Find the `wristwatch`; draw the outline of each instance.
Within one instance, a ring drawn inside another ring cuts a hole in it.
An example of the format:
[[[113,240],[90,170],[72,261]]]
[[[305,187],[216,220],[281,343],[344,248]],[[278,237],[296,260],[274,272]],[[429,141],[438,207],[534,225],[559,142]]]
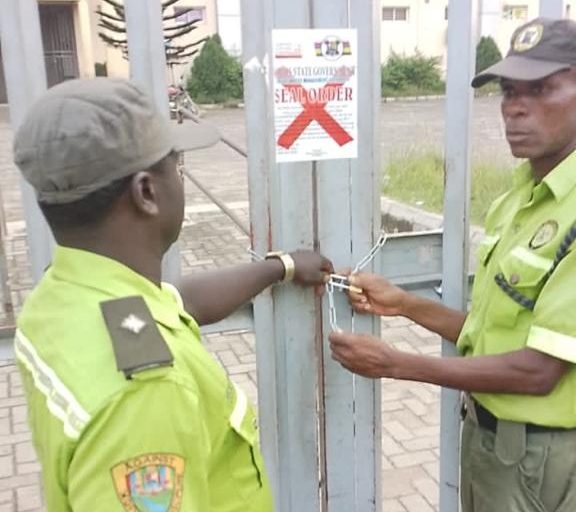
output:
[[[284,267],[284,276],[281,282],[289,282],[293,280],[295,273],[295,263],[291,255],[287,253],[280,251],[274,251],[266,254],[265,259],[279,259],[283,263]]]

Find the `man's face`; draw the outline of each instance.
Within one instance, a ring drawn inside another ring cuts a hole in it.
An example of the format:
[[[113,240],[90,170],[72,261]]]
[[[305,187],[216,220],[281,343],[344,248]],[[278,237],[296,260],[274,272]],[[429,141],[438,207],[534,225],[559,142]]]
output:
[[[576,148],[576,70],[566,70],[537,81],[522,81],[502,79],[501,84],[503,96],[501,109],[506,131],[506,137],[514,157],[530,159],[533,163],[542,160],[561,161]]]

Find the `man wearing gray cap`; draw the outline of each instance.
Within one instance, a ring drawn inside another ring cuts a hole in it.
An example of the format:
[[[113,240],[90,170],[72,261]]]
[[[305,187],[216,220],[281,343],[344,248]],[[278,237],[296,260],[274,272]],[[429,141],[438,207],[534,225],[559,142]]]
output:
[[[259,447],[256,418],[243,392],[233,384],[200,343],[199,326],[221,320],[265,288],[283,280],[309,286],[320,285],[333,265],[313,252],[273,253],[265,260],[187,278],[178,288],[161,282],[161,262],[166,251],[179,236],[184,210],[183,183],[178,171],[178,153],[215,144],[219,134],[204,126],[188,125],[182,139],[155,110],[149,98],[130,82],[102,78],[67,82],[50,90],[31,110],[16,135],[14,146],[15,160],[26,180],[35,188],[38,201],[57,242],[52,264],[25,304],[18,321],[15,349],[27,396],[33,440],[42,466],[47,512],[219,512],[271,512],[273,505]]]
[[[473,87],[498,79],[502,88],[502,114],[508,142],[514,156],[528,160],[516,170],[512,189],[494,202],[486,218],[486,236],[479,248],[471,310],[466,314],[405,292],[379,276],[367,274],[352,275],[349,282],[363,289],[363,294],[349,294],[355,311],[386,316],[402,315],[456,343],[462,358],[441,358],[403,353],[370,336],[336,332],[329,335],[334,358],[351,371],[372,378],[388,377],[426,382],[465,391],[466,415],[463,425],[461,459],[461,495],[463,512],[576,512],[576,300],[576,251],[572,250],[576,232],[576,22],[538,18],[515,31],[508,56],[473,79]]]

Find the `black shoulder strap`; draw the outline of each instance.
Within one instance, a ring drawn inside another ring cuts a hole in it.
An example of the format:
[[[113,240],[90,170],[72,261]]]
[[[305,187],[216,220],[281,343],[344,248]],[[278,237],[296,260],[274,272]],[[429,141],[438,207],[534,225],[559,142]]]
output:
[[[165,366],[171,366],[173,362],[173,357],[155,322],[149,309],[144,300],[141,296],[135,296],[107,301],[100,303],[102,312],[114,349],[118,370],[123,371],[127,379],[134,374],[149,369]]]

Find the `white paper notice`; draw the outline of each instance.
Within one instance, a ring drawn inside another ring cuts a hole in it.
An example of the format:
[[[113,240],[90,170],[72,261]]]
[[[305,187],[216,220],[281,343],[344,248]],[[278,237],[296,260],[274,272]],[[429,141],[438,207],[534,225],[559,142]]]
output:
[[[273,31],[273,48],[276,162],[286,162],[357,158],[357,38],[355,29],[278,29]]]

